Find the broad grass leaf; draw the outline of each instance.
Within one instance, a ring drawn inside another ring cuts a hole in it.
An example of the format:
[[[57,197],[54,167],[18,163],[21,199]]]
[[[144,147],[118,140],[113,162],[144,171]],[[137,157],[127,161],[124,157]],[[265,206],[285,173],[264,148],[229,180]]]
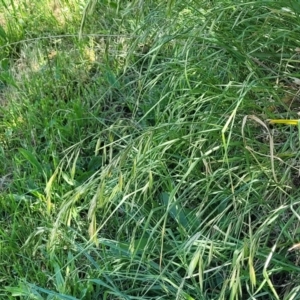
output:
[[[61,293],[65,292],[65,282],[63,276],[61,272],[61,268],[58,263],[54,262],[54,266],[55,276],[55,283],[58,290]]]
[[[5,287],[5,291],[6,290],[11,293],[12,297],[30,297],[30,299],[39,300],[43,300],[44,298],[36,291],[31,291],[29,287],[26,284],[22,283],[21,283],[19,287]]]
[[[256,285],[256,276],[254,267],[252,261],[251,263],[249,259],[249,270],[250,280],[253,287],[257,286]]]
[[[47,208],[47,212],[50,213],[52,205],[51,198],[51,190],[54,182],[56,178],[59,171],[58,167],[47,182],[45,188],[46,198]]]
[[[102,286],[106,288],[110,291],[111,291],[110,294],[114,294],[118,296],[119,299],[125,299],[129,300],[131,298],[127,296],[128,295],[122,293],[122,292],[118,290],[118,288],[111,283],[111,285],[107,284],[107,283],[100,279],[90,279],[89,281],[94,283],[96,285]],[[106,298],[108,297],[104,296],[103,299],[112,299],[110,298]],[[106,292],[107,295],[109,293],[107,292]],[[108,281],[107,278],[106,281]]]
[[[4,44],[7,40],[7,36],[5,31],[1,25],[0,28],[0,41],[3,41]]]
[[[188,270],[188,276],[192,276],[199,262],[199,261],[201,254],[199,250],[195,252],[189,265]]]
[[[78,298],[68,295],[60,293],[55,292],[51,290],[40,287],[33,284],[28,284],[30,291],[34,291],[36,293],[38,291],[53,297],[56,297],[51,299],[69,300],[79,300]],[[44,299],[46,298],[41,298]]]
[[[76,182],[73,177],[72,179],[67,173],[63,172],[61,174],[63,179],[64,179],[66,183],[67,183],[71,186],[73,186],[77,183]]]
[[[25,149],[19,148],[19,151],[28,162],[40,173],[44,174],[44,172],[42,166],[33,154],[29,151]]]
[[[116,88],[120,88],[120,86],[115,74],[110,70],[107,70],[104,75],[104,77],[111,87]]]
[[[185,228],[188,228],[189,226],[189,222],[184,210],[178,202],[179,201],[172,203],[169,202],[170,200],[169,194],[165,192],[164,191],[161,195],[162,204],[168,209],[168,212],[170,215],[177,223]]]
[[[5,84],[10,85],[16,88],[18,88],[17,84],[15,82],[14,78],[11,76],[10,76],[8,72],[2,72],[4,73],[0,74],[0,82],[4,82],[2,83]]]

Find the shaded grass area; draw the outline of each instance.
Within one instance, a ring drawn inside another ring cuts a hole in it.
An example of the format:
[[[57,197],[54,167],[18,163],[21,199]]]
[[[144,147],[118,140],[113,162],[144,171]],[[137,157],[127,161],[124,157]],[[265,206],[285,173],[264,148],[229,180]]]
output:
[[[0,296],[11,299],[297,299],[299,280],[298,254],[287,250],[298,241],[299,134],[293,127],[268,127],[266,120],[273,117],[297,118],[298,99],[298,38],[297,29],[299,8],[293,3],[260,1],[252,3],[225,1],[214,3],[205,0],[201,6],[195,1],[170,1],[165,5],[161,1],[101,2],[45,2],[34,11],[24,5],[1,1],[4,12],[1,16],[1,74],[0,151],[1,155],[0,234]]]

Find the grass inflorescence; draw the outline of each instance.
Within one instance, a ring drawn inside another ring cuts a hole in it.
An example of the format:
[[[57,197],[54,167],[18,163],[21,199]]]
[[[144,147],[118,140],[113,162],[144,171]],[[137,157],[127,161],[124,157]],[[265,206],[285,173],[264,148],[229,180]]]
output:
[[[298,226],[299,222],[299,131],[294,127],[267,123],[271,119],[297,119],[299,106],[298,83],[299,47],[297,30],[300,8],[292,1],[254,1],[202,1],[201,5],[196,1],[85,1],[77,0],[28,2],[0,0],[0,156],[0,296],[4,299],[296,299],[299,292]]]

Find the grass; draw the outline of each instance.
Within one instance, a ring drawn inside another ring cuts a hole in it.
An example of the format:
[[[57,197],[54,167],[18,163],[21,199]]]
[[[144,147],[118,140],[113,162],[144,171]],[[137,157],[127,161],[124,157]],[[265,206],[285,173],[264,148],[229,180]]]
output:
[[[28,2],[0,0],[0,57],[1,61],[0,88],[1,109],[0,114],[0,296],[4,299],[288,299],[299,299],[299,258],[297,247],[292,251],[287,250],[299,242],[299,133],[295,127],[268,124],[267,119],[297,119],[299,103],[298,90],[299,43],[297,30],[300,8],[295,2],[246,1],[203,1],[200,6],[197,1],[102,1],[50,1]]]

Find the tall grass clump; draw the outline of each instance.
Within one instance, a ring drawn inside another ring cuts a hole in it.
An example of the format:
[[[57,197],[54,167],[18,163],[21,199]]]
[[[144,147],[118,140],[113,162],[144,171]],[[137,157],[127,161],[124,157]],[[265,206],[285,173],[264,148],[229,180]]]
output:
[[[3,42],[5,77],[0,77],[2,98],[0,137],[1,154],[0,209],[1,218],[0,243],[0,295],[9,299],[288,299],[297,299],[299,292],[298,240],[299,132],[293,128],[269,126],[267,120],[273,118],[297,118],[298,88],[298,36],[297,31],[299,8],[294,2],[242,1],[197,2],[198,1],[91,1],[83,3],[69,1],[64,8],[66,23],[51,5],[38,6],[41,10],[29,17],[25,6],[4,2]],[[11,33],[17,21],[10,15],[22,15],[29,20],[21,35]],[[31,23],[34,18],[38,21],[45,18],[48,27],[35,28]]]

